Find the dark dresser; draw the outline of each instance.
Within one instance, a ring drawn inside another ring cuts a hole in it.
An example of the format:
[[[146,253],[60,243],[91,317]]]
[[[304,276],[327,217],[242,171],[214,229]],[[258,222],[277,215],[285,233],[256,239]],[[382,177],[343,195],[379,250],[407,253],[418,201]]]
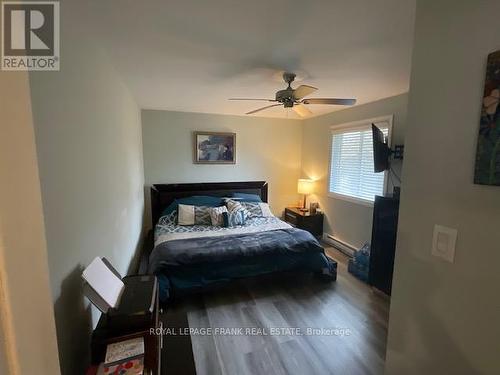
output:
[[[321,237],[323,233],[323,213],[319,213],[311,214],[309,211],[305,212],[300,211],[300,209],[295,207],[288,207],[285,209],[285,213],[284,217],[285,221],[295,227],[308,231],[316,237]]]
[[[370,284],[374,287],[388,295],[392,294],[391,293],[393,272],[396,244],[399,203],[399,199],[390,197],[375,196],[373,216],[373,224],[370,257],[369,280]]]

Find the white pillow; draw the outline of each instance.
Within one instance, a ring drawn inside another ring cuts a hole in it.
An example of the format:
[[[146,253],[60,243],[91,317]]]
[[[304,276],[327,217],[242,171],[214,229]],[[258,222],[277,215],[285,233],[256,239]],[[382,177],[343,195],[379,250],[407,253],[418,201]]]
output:
[[[227,206],[222,206],[218,207],[214,207],[210,208],[210,214],[211,222],[212,226],[223,226],[224,224],[223,215],[224,211],[226,214],[228,211],[226,207]]]
[[[179,204],[178,207],[178,225],[194,225],[195,221],[195,207],[196,206]]]
[[[259,203],[258,203],[260,207],[262,212],[262,216],[265,217],[270,217],[274,216],[270,209],[269,205],[270,204],[261,202]]]

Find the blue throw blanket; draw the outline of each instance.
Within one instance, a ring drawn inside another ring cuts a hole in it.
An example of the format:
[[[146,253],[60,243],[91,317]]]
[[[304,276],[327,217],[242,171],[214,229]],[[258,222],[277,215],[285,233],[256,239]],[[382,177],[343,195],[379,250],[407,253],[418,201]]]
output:
[[[167,241],[158,245],[153,251],[150,258],[150,269],[153,273],[166,266],[177,266],[233,260],[260,255],[302,253],[323,253],[323,249],[315,238],[309,232],[299,229],[292,228],[246,234],[239,234],[215,237],[202,237]]]
[[[292,228],[251,233],[209,237],[199,237],[166,241],[159,244],[152,251],[149,264],[149,271],[157,276],[160,284],[160,300],[165,301],[174,293],[180,293],[206,286],[213,283],[225,281],[237,278],[253,276],[281,271],[293,271],[314,272],[329,280],[336,280],[336,263],[324,255],[324,250],[319,243],[308,231]]]

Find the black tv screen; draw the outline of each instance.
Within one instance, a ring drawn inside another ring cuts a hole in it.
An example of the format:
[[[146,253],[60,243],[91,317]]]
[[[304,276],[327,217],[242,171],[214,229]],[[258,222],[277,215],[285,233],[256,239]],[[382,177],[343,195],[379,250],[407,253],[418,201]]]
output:
[[[383,132],[372,123],[373,146],[374,162],[374,172],[381,172],[389,169],[389,148],[385,141]]]

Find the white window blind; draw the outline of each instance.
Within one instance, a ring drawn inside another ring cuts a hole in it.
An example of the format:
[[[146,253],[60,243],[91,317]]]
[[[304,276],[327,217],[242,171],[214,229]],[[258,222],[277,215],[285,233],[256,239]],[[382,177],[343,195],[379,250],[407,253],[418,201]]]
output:
[[[332,131],[331,148],[330,179],[329,189],[330,193],[339,194],[345,196],[373,202],[375,195],[383,195],[385,182],[385,173],[374,173],[373,150],[371,123],[364,126],[359,126]],[[376,123],[387,138],[389,131],[389,122]]]

